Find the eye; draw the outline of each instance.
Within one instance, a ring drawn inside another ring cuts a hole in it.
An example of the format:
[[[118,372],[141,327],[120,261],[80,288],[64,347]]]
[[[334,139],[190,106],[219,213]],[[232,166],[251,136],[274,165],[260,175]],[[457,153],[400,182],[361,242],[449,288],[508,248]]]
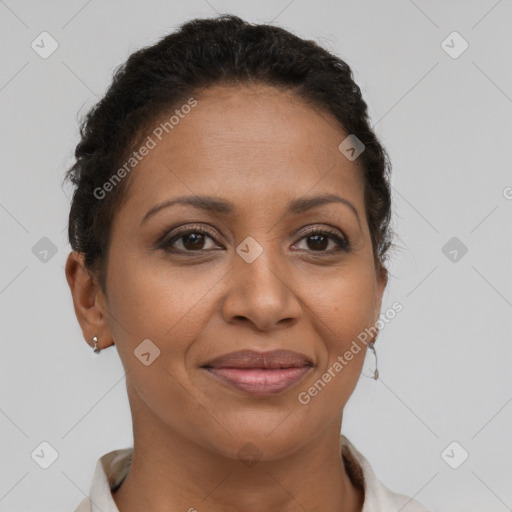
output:
[[[216,235],[213,231],[201,226],[193,226],[175,232],[158,244],[158,248],[170,253],[199,253],[213,250],[221,248],[216,242]],[[350,249],[350,243],[336,232],[325,228],[315,227],[305,231],[299,241],[306,240],[306,247],[298,249],[312,252],[330,254],[342,251],[348,252]],[[291,248],[296,248],[298,244],[296,243]],[[208,247],[208,239],[210,242],[210,247]],[[328,250],[330,243],[332,248]]]
[[[328,229],[316,227],[308,230],[300,240],[306,240],[306,248],[303,250],[331,254],[335,252],[342,251],[348,252],[351,249],[348,241],[337,233]],[[326,250],[330,244],[334,246],[334,250]]]
[[[210,244],[210,247],[205,247],[207,240],[215,242],[215,234],[211,231],[203,227],[190,227],[177,232],[160,243],[158,247],[168,252],[198,252],[214,249],[219,246],[215,244]]]

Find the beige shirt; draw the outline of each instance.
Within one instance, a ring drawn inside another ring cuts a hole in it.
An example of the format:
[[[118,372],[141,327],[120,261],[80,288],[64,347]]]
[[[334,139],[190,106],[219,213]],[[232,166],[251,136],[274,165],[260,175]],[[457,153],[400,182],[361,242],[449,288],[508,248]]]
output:
[[[348,474],[355,486],[363,489],[365,497],[362,512],[430,512],[415,500],[404,495],[391,491],[378,480],[367,460],[344,435],[340,435],[340,444],[343,460]],[[133,452],[133,448],[125,448],[112,451],[104,455],[98,460],[91,485],[89,497],[84,498],[74,512],[119,512],[112,496],[112,490],[117,489],[129,471]]]

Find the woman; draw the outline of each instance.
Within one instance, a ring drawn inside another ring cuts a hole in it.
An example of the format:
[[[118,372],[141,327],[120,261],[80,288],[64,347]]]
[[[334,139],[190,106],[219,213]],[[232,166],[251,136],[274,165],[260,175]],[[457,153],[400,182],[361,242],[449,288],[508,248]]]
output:
[[[66,273],[78,319],[87,342],[97,351],[115,344],[124,367],[133,423],[134,447],[109,452],[98,461],[90,493],[76,511],[304,511],[426,511],[417,501],[387,489],[376,477],[366,459],[341,432],[343,410],[359,379],[367,347],[373,348],[387,276],[385,261],[390,244],[389,158],[370,127],[366,105],[346,63],[316,45],[270,25],[251,25],[232,15],[191,21],[153,46],[137,51],[117,73],[106,95],[86,117],[76,151],[76,162],[66,176],[75,186],[69,221],[69,238],[73,251],[67,259]]]

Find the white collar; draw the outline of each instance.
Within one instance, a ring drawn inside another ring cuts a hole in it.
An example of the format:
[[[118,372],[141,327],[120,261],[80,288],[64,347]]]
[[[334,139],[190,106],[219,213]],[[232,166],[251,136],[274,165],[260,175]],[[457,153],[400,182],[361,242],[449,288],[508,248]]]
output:
[[[402,494],[394,493],[378,480],[372,468],[367,460],[344,435],[340,435],[340,445],[346,469],[355,486],[363,486],[365,495],[364,503],[362,512],[430,512],[415,500]],[[74,512],[119,512],[112,495],[112,490],[120,484],[128,473],[130,468],[133,454],[133,448],[125,448],[112,451],[102,456],[97,462],[90,489],[89,497],[84,498]]]

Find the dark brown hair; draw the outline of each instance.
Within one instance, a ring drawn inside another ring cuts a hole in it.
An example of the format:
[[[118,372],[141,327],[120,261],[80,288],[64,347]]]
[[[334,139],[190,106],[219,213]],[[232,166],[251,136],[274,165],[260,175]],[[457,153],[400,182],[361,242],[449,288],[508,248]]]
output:
[[[116,211],[126,194],[127,179],[123,179],[104,197],[98,198],[96,191],[110,179],[149,123],[199,90],[219,83],[260,83],[290,90],[298,96],[335,117],[346,134],[355,135],[366,147],[357,160],[364,174],[366,211],[376,267],[387,274],[384,264],[391,241],[390,221],[391,201],[389,180],[390,166],[389,157],[370,126],[366,103],[348,65],[313,41],[302,39],[279,27],[263,24],[251,24],[235,16],[224,15],[215,18],[191,20],[154,44],[132,54],[125,63],[116,70],[112,82],[103,98],[87,113],[80,126],[81,139],[75,150],[76,161],[64,178],[75,186],[69,215],[68,236],[72,249],[83,253],[86,267],[97,274],[101,287],[105,290],[105,272],[112,220]]]

